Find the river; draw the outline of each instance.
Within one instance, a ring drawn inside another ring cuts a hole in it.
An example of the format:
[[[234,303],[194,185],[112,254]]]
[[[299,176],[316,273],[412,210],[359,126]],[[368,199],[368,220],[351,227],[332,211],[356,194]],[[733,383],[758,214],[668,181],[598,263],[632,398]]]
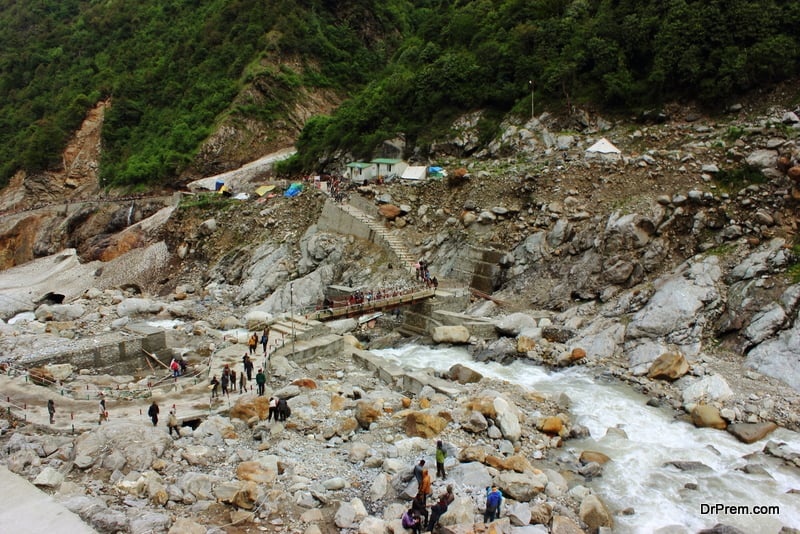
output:
[[[586,484],[602,497],[614,515],[614,533],[652,533],[663,527],[681,525],[683,529],[666,529],[672,534],[697,531],[721,523],[737,527],[748,533],[778,533],[783,525],[800,529],[800,494],[787,492],[791,490],[800,491],[800,470],[784,466],[783,461],[764,455],[758,455],[749,460],[745,456],[763,449],[766,440],[750,444],[741,443],[728,433],[712,429],[699,429],[688,423],[673,418],[673,412],[645,405],[648,399],[625,385],[594,379],[587,368],[579,367],[553,372],[519,361],[507,366],[493,362],[485,363],[475,362],[465,350],[457,348],[435,348],[410,345],[401,348],[373,351],[378,355],[407,369],[431,368],[443,372],[456,363],[464,364],[488,377],[512,382],[555,397],[564,392],[571,400],[570,411],[577,422],[590,430],[591,438],[568,441],[566,446],[577,453],[585,449],[603,452],[611,458],[601,476]],[[766,439],[785,442],[800,453],[800,434],[779,428]],[[673,461],[700,462],[709,468],[685,471],[664,464]],[[765,474],[746,474],[740,469],[749,463],[762,465]],[[618,433],[607,434],[607,429],[615,427],[623,429],[627,438]],[[618,513],[625,509],[633,509],[631,516]],[[759,514],[755,507],[767,507]],[[721,512],[719,506],[733,507]]]

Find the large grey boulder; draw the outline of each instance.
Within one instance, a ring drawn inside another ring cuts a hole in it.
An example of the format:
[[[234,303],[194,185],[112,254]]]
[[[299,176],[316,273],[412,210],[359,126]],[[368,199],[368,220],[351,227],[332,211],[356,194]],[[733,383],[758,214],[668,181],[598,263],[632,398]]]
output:
[[[688,406],[702,401],[706,402],[725,401],[733,397],[733,392],[723,377],[719,375],[713,374],[702,378],[690,384],[683,390],[682,395],[684,405]]]
[[[469,342],[470,334],[468,327],[457,325],[459,326],[438,326],[433,329],[432,336],[433,341],[437,343],[443,343],[464,344]]]
[[[531,316],[525,313],[517,312],[501,317],[496,323],[496,329],[501,335],[514,337],[520,334],[524,329],[537,327],[536,320]]]
[[[146,298],[127,298],[118,304],[116,309],[117,313],[120,317],[127,317],[139,315],[154,314],[160,312],[163,308],[163,304]]]
[[[521,435],[521,428],[518,415],[519,410],[513,403],[501,397],[494,398],[493,404],[496,414],[496,420],[504,438],[512,442],[518,441]]]
[[[502,487],[509,498],[523,502],[531,501],[536,495],[544,491],[548,481],[547,476],[543,473],[536,473],[528,472],[520,473],[505,471],[499,474],[497,478],[497,484]]]
[[[713,255],[696,262],[691,260],[686,264],[683,271],[659,281],[656,293],[652,296],[644,308],[634,314],[627,330],[627,338],[670,336],[692,329],[701,319],[701,311],[718,303],[720,296],[716,286],[722,276],[718,258]]]
[[[782,331],[776,337],[763,342],[751,350],[746,357],[745,364],[767,375],[781,380],[800,392],[800,361],[797,357],[797,347],[800,347],[800,316],[798,316],[790,328]]]
[[[167,448],[172,446],[172,439],[163,431],[149,427],[142,427],[142,423],[120,420],[103,425],[92,431],[84,433],[76,439],[75,450],[76,457],[82,455],[98,459],[108,450],[118,451],[124,457],[129,470],[144,471],[150,468],[154,460],[161,457]]]
[[[47,304],[39,306],[35,312],[36,319],[42,321],[50,320],[61,321],[70,321],[78,319],[83,316],[86,310],[82,305],[74,303],[75,304],[55,304],[51,305]]]

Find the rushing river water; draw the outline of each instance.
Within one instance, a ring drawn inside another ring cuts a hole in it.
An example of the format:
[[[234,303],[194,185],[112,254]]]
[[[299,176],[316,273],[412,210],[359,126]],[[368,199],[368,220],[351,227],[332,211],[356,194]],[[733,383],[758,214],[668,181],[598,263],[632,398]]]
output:
[[[761,455],[748,460],[747,455],[762,450],[767,440],[783,441],[800,453],[800,435],[784,429],[776,430],[765,440],[749,445],[741,443],[728,433],[712,429],[699,429],[685,422],[675,420],[669,411],[646,406],[647,398],[622,384],[610,384],[593,379],[584,367],[551,373],[539,367],[520,362],[509,365],[474,362],[466,351],[456,348],[438,349],[411,345],[397,349],[380,350],[375,353],[408,369],[430,368],[444,372],[456,363],[465,364],[488,377],[509,381],[554,396],[564,393],[572,400],[570,410],[577,422],[590,430],[591,438],[567,441],[567,447],[579,452],[586,449],[600,451],[612,458],[605,466],[602,475],[588,484],[601,496],[615,515],[614,533],[651,533],[669,525],[680,525],[686,528],[668,532],[694,532],[720,523],[735,526],[749,533],[778,533],[783,525],[800,529],[800,493],[786,493],[790,490],[800,491],[800,472],[795,468],[786,467],[781,460]],[[709,468],[685,471],[664,464],[673,461],[700,462]],[[753,463],[763,466],[765,474],[746,474],[740,468]],[[612,427],[621,428],[628,437],[606,432]],[[713,507],[727,506],[726,513],[716,513]],[[618,512],[628,508],[634,510],[632,515],[623,515]],[[765,507],[762,514],[757,514],[756,507]]]

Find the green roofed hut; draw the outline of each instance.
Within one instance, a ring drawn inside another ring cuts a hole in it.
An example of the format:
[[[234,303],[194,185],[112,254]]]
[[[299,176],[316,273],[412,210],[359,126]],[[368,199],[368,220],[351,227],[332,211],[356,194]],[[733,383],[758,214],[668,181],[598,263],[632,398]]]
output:
[[[346,165],[347,169],[346,174],[351,181],[362,184],[376,177],[377,175],[377,165],[370,162],[351,162]]]
[[[391,180],[402,175],[405,170],[409,165],[402,160],[390,158],[377,158],[370,161],[377,166],[377,176],[382,178],[387,181]]]

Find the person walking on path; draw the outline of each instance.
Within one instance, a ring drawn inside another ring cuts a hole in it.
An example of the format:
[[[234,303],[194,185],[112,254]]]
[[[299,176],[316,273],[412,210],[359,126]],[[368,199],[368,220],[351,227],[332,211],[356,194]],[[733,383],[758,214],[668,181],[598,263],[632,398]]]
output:
[[[176,378],[180,376],[180,366],[178,362],[175,358],[172,358],[171,362],[169,367],[172,372],[173,378]]]
[[[256,380],[257,386],[258,396],[263,396],[265,391],[266,376],[260,367],[256,376]]]
[[[436,456],[437,478],[446,479],[446,474],[444,465],[446,457],[446,452],[443,447],[443,443],[440,439],[437,442]]]
[[[159,407],[154,400],[148,410],[148,415],[152,421],[154,426],[157,426],[158,419],[158,415],[160,410]]]
[[[248,344],[249,354],[251,355],[255,354],[257,345],[258,343],[258,335],[254,332],[250,338],[249,337]]]
[[[499,517],[500,509],[503,499],[502,494],[496,486],[486,487],[486,502],[484,516],[484,523],[487,524],[492,522]]]
[[[253,363],[248,354],[243,355],[243,365],[247,378],[248,383],[252,380],[252,376],[254,367]]]
[[[211,379],[210,384],[212,389],[211,393],[211,397],[212,399],[218,397],[218,391],[219,381],[216,376],[215,374]]]
[[[104,421],[108,421],[108,413],[106,407],[105,399],[101,398],[99,402],[99,417],[98,426]]]
[[[47,405],[49,416],[49,420],[50,424],[54,424],[55,420],[55,407],[54,402],[52,399],[48,399]]]
[[[447,485],[447,491],[441,495],[437,503],[431,507],[431,515],[425,531],[432,532],[437,524],[439,519],[447,510],[450,504],[454,501],[455,497],[453,493],[453,485]]]
[[[236,386],[237,374],[235,370],[231,368],[230,373],[230,379],[231,381],[230,390],[235,393],[236,391]]]
[[[266,356],[267,354],[267,349],[269,337],[269,328],[270,327],[266,326],[263,332],[260,340],[263,350],[264,355]]]
[[[168,425],[170,438],[174,429],[177,438],[180,438],[180,434],[178,426],[178,421],[174,410],[170,410],[167,423]]]
[[[225,373],[224,371],[221,377],[221,383],[222,393],[224,396],[228,396],[228,389],[230,377],[230,373]]]

